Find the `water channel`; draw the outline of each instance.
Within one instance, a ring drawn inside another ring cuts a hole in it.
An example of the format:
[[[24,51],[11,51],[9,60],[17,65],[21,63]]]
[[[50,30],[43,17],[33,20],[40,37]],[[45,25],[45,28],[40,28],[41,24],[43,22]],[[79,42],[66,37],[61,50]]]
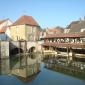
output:
[[[44,64],[42,62],[41,67],[41,72],[38,74],[36,76],[32,81],[26,83],[17,78],[18,77],[13,76],[9,75],[11,76],[1,75],[0,78],[0,85],[85,85],[85,81],[74,77],[70,76],[57,72],[55,72],[51,70],[44,68]]]

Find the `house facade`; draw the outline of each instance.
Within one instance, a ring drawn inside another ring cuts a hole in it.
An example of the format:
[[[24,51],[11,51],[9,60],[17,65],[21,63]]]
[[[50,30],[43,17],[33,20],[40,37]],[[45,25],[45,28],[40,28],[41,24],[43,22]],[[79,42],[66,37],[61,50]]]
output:
[[[0,23],[0,40],[3,40],[1,41],[5,40],[4,41],[9,40],[10,40],[10,32],[9,27],[12,23],[12,21],[8,19],[4,19],[6,20],[1,20]]]
[[[23,40],[28,41],[34,41],[39,40],[40,28],[40,27],[36,21],[30,16],[23,16],[21,17],[14,23],[13,24],[10,28],[11,38],[13,41]]]
[[[68,25],[64,32],[67,33],[73,33],[84,32],[85,30],[85,18],[84,20],[82,19],[81,19],[77,21],[74,21]]]
[[[58,26],[58,27],[51,28],[47,28],[46,31],[46,35],[55,34],[59,34],[64,32],[64,29],[63,28]]]
[[[9,19],[4,19],[6,20],[1,20],[0,23],[0,29],[5,29],[5,27],[10,26],[12,23],[13,22]]]

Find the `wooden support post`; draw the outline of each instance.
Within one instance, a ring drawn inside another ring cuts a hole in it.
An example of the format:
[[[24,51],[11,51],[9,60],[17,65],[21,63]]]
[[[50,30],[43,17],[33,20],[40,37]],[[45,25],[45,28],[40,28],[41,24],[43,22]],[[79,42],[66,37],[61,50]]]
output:
[[[67,46],[67,61],[69,64],[69,48]]]
[[[74,62],[75,53],[76,52],[72,51],[72,59]]]

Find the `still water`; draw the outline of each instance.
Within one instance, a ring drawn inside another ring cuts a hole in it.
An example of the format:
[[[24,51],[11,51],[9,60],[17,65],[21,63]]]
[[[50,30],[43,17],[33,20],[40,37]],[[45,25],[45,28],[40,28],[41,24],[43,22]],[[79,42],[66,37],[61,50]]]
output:
[[[9,76],[1,75],[0,78],[0,85],[85,85],[85,81],[79,79],[69,76],[56,72],[49,70],[43,67],[44,65],[45,64],[41,64],[41,72],[37,75],[35,79],[30,82],[26,83],[23,82],[14,76]]]

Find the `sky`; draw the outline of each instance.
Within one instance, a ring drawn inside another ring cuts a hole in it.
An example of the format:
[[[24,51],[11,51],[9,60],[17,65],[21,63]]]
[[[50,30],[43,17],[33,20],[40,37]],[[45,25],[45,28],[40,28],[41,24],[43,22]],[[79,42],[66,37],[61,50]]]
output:
[[[3,19],[4,19],[8,18],[14,22],[20,17],[24,15],[32,16],[39,24],[42,28],[47,28],[47,27],[51,28],[53,27],[60,26],[65,28],[68,25],[73,21],[80,20],[78,19],[82,18],[82,20],[85,15],[85,0],[1,0],[0,3],[0,20]]]

